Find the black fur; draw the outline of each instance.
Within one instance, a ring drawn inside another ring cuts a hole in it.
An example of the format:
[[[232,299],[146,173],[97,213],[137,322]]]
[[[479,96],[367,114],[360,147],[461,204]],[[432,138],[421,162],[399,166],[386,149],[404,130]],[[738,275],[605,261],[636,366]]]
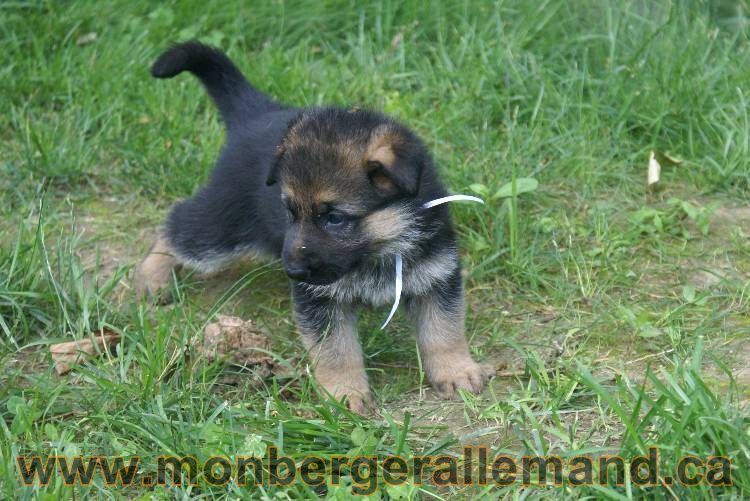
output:
[[[283,106],[252,87],[232,62],[220,51],[194,41],[174,46],[157,59],[151,73],[158,78],[169,78],[187,70],[199,78],[218,107],[227,126],[227,141],[209,181],[192,197],[176,204],[171,210],[165,225],[166,236],[181,260],[199,269],[213,271],[240,255],[258,250],[281,258],[289,223],[286,208],[281,200],[279,183],[267,184],[272,168],[280,163],[278,149],[289,127],[298,121],[303,113],[316,119],[311,131],[315,138],[314,145],[330,144],[347,137],[365,138],[378,124],[388,124],[397,128],[409,142],[403,146],[406,161],[416,164],[414,180],[405,173],[400,181],[410,189],[383,197],[367,186],[346,186],[353,192],[357,191],[363,212],[369,212],[400,200],[407,203],[420,217],[415,219],[415,231],[430,237],[417,242],[417,252],[405,259],[416,260],[455,243],[446,206],[440,206],[427,210],[420,210],[421,203],[444,195],[445,191],[438,179],[430,157],[418,137],[405,127],[378,113],[369,111],[350,112],[341,108],[303,109]],[[325,151],[317,146],[285,152],[287,164],[296,162],[306,165],[306,170],[297,173],[305,184],[332,175]],[[354,253],[357,261],[364,257],[355,254],[368,252],[360,248],[351,248],[325,264],[334,269]]]
[[[463,291],[456,242],[446,205],[423,210],[423,203],[446,195],[426,146],[409,128],[377,112],[344,109],[336,107],[303,109],[282,105],[251,86],[224,53],[194,41],[170,47],[153,65],[152,74],[158,78],[171,78],[186,70],[199,78],[218,107],[227,128],[226,143],[208,183],[192,197],[173,206],[164,225],[163,237],[177,262],[210,272],[245,254],[258,251],[280,258],[292,280],[296,317],[309,346],[317,344],[330,325],[336,305],[366,303],[383,306],[393,301],[395,253],[404,259],[404,301],[418,309],[419,298],[430,298],[451,316],[462,317]],[[477,373],[479,367],[470,359],[460,323],[450,346],[461,346],[462,367]],[[339,392],[341,388],[329,380],[323,384]],[[456,387],[467,387],[467,376],[463,376]],[[387,146],[385,155],[379,147],[381,141]]]
[[[171,78],[187,70],[199,78],[217,105],[229,130],[232,131],[237,128],[250,116],[280,110],[281,106],[269,97],[253,88],[232,62],[223,52],[195,41],[191,41],[174,46],[160,56],[152,66],[151,73],[155,78]]]
[[[303,331],[309,333],[316,338],[316,342],[319,338],[330,332],[330,322],[333,320],[332,303],[329,298],[322,298],[309,294],[303,284],[292,282],[292,296],[294,304],[295,316]]]

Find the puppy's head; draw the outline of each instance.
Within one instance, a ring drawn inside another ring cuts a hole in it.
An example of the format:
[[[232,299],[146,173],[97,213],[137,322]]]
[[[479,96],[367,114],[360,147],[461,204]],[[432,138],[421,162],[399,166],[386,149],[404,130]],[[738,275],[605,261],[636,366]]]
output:
[[[287,273],[292,279],[319,285],[332,283],[367,260],[384,252],[407,233],[415,222],[412,200],[417,196],[425,167],[431,160],[420,140],[405,127],[379,114],[367,111],[332,109],[314,109],[305,112],[292,122],[280,146],[267,184],[280,183],[283,203],[288,210],[289,224],[286,232],[282,259]]]

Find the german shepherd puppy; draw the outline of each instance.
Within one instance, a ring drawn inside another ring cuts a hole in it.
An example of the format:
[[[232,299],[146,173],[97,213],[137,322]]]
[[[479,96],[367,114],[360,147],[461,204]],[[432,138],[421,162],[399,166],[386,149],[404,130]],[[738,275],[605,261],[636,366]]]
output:
[[[186,70],[198,77],[218,107],[227,129],[226,143],[210,179],[192,198],[174,204],[150,251],[134,272],[138,292],[157,297],[170,283],[171,272],[180,264],[204,272],[216,271],[236,259],[258,251],[281,259],[291,283],[295,317],[319,384],[335,398],[346,400],[350,409],[365,414],[373,401],[356,332],[356,312],[359,305],[384,306],[394,302],[395,254],[403,258],[403,296],[406,309],[415,324],[425,373],[434,388],[445,397],[456,398],[458,390],[481,391],[491,373],[472,359],[464,332],[464,294],[456,239],[445,204],[424,210],[423,203],[446,195],[426,146],[410,129],[392,119],[372,111],[337,108],[297,108],[283,105],[252,87],[224,52],[193,41],[171,47],[155,61],[150,71],[156,78],[171,78]]]

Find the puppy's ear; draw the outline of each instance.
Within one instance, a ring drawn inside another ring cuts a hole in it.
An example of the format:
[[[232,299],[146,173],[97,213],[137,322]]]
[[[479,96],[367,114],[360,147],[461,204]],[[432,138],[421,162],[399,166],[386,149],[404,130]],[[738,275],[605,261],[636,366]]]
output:
[[[418,192],[423,162],[420,154],[421,148],[402,132],[385,125],[374,130],[365,153],[365,166],[369,179],[377,190],[387,196],[403,195],[412,196]]]

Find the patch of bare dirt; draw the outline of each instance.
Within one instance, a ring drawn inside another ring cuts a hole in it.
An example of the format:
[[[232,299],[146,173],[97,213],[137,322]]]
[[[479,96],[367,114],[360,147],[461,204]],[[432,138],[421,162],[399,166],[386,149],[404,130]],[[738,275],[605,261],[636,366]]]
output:
[[[724,364],[729,369],[741,395],[744,400],[750,400],[750,343],[745,339],[734,340],[715,350],[714,356]],[[708,359],[704,370],[707,376],[718,381],[719,383],[728,385],[729,381],[727,373],[715,363]]]
[[[721,250],[721,245],[731,242],[733,236],[738,235],[750,236],[750,205],[731,206],[725,205],[720,205],[711,215],[708,239],[717,244],[716,250]]]
[[[735,283],[740,284],[745,281],[750,280],[750,269],[743,269],[747,263],[742,263],[725,254],[720,255],[704,256],[700,259],[694,259],[682,264],[682,268],[686,275],[686,282],[694,286],[699,290],[706,290],[714,288],[724,283]]]
[[[715,225],[720,229],[725,229],[737,227],[746,230],[750,230],[750,205],[748,206],[741,206],[729,207],[723,206],[719,207],[714,211],[712,219],[712,226]]]
[[[705,253],[698,259],[693,259],[683,264],[682,268],[686,272],[687,282],[701,289],[708,289],[718,286],[723,282],[742,282],[750,280],[750,271],[749,262],[745,260],[739,260],[731,254],[732,248],[728,245],[732,236],[737,234],[750,236],[750,206],[720,206],[712,213],[710,231],[704,244]]]
[[[107,283],[114,275],[124,267],[134,265],[145,251],[142,246],[149,245],[153,237],[153,230],[149,229],[134,230],[134,234],[131,238],[137,245],[127,244],[113,232],[109,231],[105,223],[100,218],[89,215],[79,216],[76,222],[81,244],[75,252],[80,260],[83,271],[100,287]],[[113,297],[121,303],[131,289],[129,273],[121,276],[118,281],[113,292]]]

